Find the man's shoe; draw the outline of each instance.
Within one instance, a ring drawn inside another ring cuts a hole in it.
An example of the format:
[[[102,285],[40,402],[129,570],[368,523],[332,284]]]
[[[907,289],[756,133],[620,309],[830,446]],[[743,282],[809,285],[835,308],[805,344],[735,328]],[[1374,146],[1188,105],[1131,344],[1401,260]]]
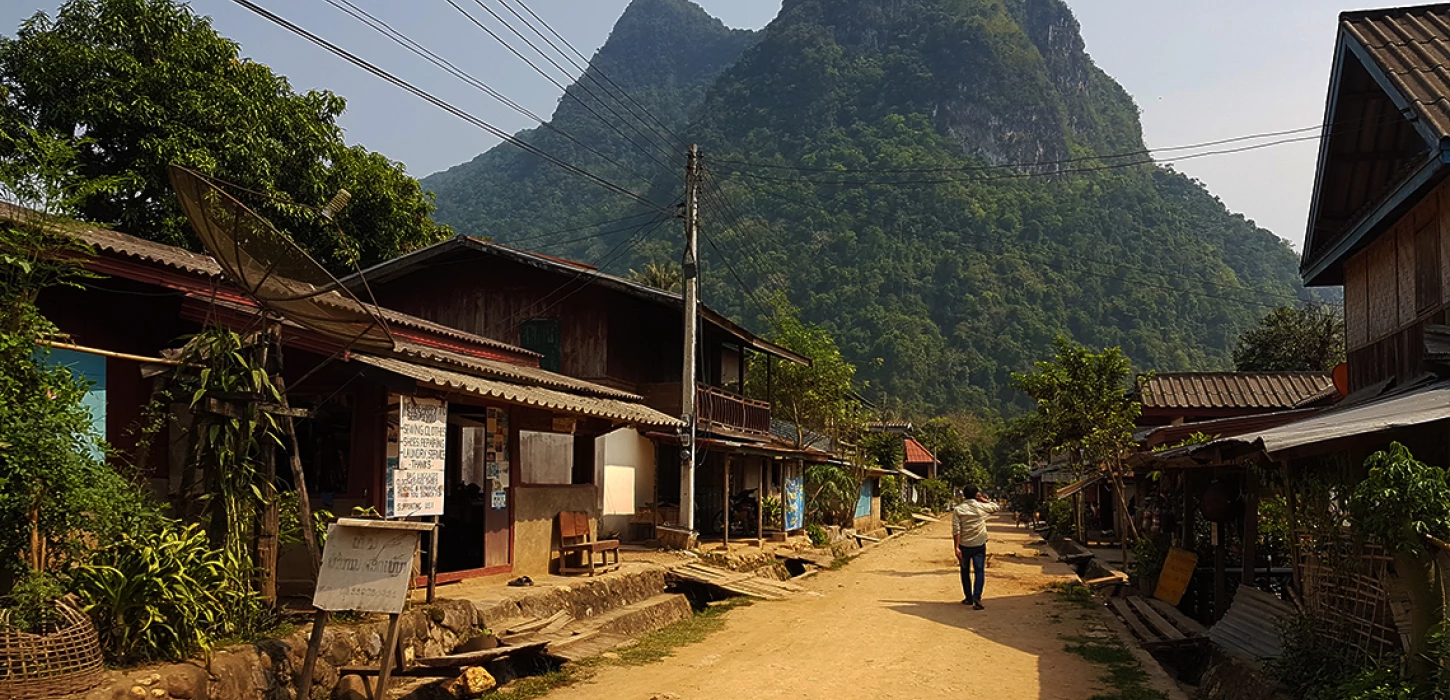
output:
[[[974,603],[973,599],[968,598],[964,598],[961,602],[961,604],[966,605],[973,605]]]
[[[984,610],[984,606],[982,604],[980,600],[978,600],[973,602],[973,606],[974,610]]]

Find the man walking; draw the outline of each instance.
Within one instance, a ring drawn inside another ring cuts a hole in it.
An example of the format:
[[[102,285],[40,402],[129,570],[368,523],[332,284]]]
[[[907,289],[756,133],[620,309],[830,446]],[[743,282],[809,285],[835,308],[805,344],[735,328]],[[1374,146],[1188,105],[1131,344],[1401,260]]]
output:
[[[987,518],[1001,508],[973,485],[968,485],[963,488],[964,501],[953,509],[953,541],[960,568],[961,580],[965,596],[961,604],[970,604],[977,610],[983,610],[982,600],[987,539]],[[974,570],[975,581],[971,578]]]

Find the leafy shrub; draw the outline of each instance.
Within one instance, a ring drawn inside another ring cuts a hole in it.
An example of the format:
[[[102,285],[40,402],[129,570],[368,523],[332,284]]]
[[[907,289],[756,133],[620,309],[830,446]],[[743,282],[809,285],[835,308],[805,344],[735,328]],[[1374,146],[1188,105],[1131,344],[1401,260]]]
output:
[[[830,544],[830,536],[824,527],[816,523],[809,523],[806,528],[807,535],[814,546],[823,547]]]
[[[282,545],[299,544],[303,541],[299,512],[298,495],[295,490],[277,494],[279,521],[279,540]],[[319,547],[325,542],[329,523],[337,519],[329,510],[319,509],[311,512],[313,520],[314,532]]]
[[[1134,578],[1135,582],[1143,582],[1155,579],[1161,573],[1167,554],[1149,537],[1141,537],[1133,543],[1132,552],[1132,560],[1128,567],[1130,575]]]
[[[56,604],[66,593],[59,579],[45,571],[29,570],[15,584],[10,593],[0,622],[0,626],[7,626],[27,633],[40,634],[49,631],[59,619]]]
[[[883,516],[888,522],[898,522],[910,516],[911,511],[903,496],[903,490],[900,477],[892,476],[883,476],[880,481],[881,497],[881,505]]]
[[[762,499],[762,509],[765,526],[773,528],[784,528],[784,515],[782,503],[778,497],[772,496],[767,496]]]
[[[926,479],[919,483],[923,496],[923,505],[931,510],[939,512],[949,508],[952,501],[952,489],[948,483],[939,479]]]
[[[1074,529],[1075,514],[1072,502],[1064,499],[1052,500],[1049,506],[1047,518],[1051,537],[1066,537],[1071,535]]]
[[[96,623],[105,650],[114,661],[179,660],[208,649],[221,639],[248,635],[259,631],[268,621],[260,600],[249,586],[250,570],[222,551],[213,549],[199,526],[168,523],[154,532],[124,537],[118,542],[101,550],[73,572],[73,588]]]

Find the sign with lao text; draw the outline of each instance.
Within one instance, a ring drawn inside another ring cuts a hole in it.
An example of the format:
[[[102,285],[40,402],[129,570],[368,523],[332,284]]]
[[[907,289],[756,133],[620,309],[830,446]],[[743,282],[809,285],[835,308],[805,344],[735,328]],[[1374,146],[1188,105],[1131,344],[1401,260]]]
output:
[[[397,517],[441,515],[444,507],[445,465],[447,450],[447,404],[443,400],[400,396],[396,440],[390,438],[388,448],[387,517]]]
[[[351,611],[385,613],[400,613],[404,605],[419,545],[419,534],[432,528],[430,523],[373,521],[345,518],[331,526],[325,545],[313,601],[314,608],[330,611]]]

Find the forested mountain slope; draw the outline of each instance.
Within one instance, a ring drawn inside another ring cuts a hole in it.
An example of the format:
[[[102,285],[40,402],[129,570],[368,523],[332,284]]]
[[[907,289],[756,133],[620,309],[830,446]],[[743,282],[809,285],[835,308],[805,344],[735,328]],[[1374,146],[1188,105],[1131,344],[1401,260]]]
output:
[[[1294,253],[1285,241],[1230,212],[1201,185],[1168,169],[1141,163],[1142,139],[1133,100],[1086,54],[1076,21],[1061,0],[787,0],[778,18],[757,36],[729,32],[711,22],[713,41],[686,42],[707,53],[690,75],[709,84],[690,83],[653,60],[689,49],[641,26],[687,13],[685,0],[636,0],[598,56],[598,66],[704,150],[711,178],[704,201],[706,300],[748,323],[758,320],[761,298],[781,292],[811,321],[830,327],[868,385],[867,394],[910,410],[1009,409],[1024,399],[1007,385],[1009,374],[1046,355],[1060,332],[1092,345],[1121,345],[1142,370],[1226,368],[1235,337],[1269,309],[1301,296]],[[678,258],[678,226],[664,229],[617,260],[604,256],[633,231],[561,240],[542,233],[642,211],[637,204],[551,171],[532,157],[497,150],[424,182],[438,193],[440,219],[464,231],[626,268],[647,258]],[[649,177],[625,181],[657,201],[673,201],[682,186],[672,174],[587,115],[569,113],[566,99],[553,123],[571,133],[589,132]],[[723,42],[742,52],[724,66]]]

